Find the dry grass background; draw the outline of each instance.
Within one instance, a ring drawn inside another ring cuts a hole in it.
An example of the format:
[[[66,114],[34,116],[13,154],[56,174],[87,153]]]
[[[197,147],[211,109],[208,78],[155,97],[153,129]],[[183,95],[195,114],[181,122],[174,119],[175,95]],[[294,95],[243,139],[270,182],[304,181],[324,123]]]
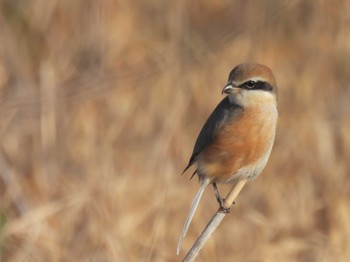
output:
[[[278,79],[280,118],[275,146],[270,160],[262,176],[244,188],[231,215],[227,217],[200,254],[198,261],[350,261],[350,116],[350,2],[345,0],[331,1],[284,0],[252,1],[239,0],[167,1],[18,0],[0,0],[0,257],[0,261],[179,261],[218,207],[211,188],[206,192],[187,237],[180,257],[175,256],[177,241],[198,185],[196,181],[180,175],[190,156],[195,139],[204,121],[222,97],[220,92],[232,67],[240,62],[253,61],[269,65]]]

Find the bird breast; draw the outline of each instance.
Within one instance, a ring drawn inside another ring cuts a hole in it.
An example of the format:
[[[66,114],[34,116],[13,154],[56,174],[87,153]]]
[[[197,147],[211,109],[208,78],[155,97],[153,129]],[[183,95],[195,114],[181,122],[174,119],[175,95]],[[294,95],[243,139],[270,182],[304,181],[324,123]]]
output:
[[[241,115],[233,119],[225,119],[226,122],[221,124],[213,143],[206,147],[198,157],[197,163],[198,165],[198,174],[201,176],[210,177],[213,181],[222,182],[230,182],[242,177],[251,179],[259,175],[266,164],[271,151],[274,139],[277,120],[277,110],[275,105],[270,104],[253,106],[245,108]]]

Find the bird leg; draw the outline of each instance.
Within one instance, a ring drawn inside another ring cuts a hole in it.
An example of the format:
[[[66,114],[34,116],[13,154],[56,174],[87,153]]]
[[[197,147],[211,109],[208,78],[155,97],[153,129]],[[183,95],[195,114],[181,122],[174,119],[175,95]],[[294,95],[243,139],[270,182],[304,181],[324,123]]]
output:
[[[229,213],[230,211],[230,206],[229,208],[225,208],[224,205],[224,200],[221,196],[217,186],[215,181],[214,183],[213,181],[213,186],[215,195],[218,202],[220,206],[220,210],[224,213]]]

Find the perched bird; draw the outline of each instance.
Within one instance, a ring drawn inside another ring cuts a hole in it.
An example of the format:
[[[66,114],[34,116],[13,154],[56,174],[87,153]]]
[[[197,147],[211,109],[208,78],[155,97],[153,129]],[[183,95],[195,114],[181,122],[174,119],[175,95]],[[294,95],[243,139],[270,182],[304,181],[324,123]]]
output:
[[[197,174],[200,182],[200,188],[193,201],[189,215],[183,229],[177,248],[177,255],[179,253],[182,243],[196,209],[204,191],[208,185],[213,184],[216,196],[223,211],[228,211],[229,207],[224,207],[224,202],[217,189],[216,183],[236,183],[250,180],[259,175],[267,163],[274,141],[278,116],[277,107],[277,89],[275,77],[270,69],[264,65],[253,63],[239,64],[230,72],[227,85],[223,88],[222,93],[227,95],[218,105],[209,117],[199,134],[194,147],[193,152],[188,164],[183,173],[195,163],[197,167],[192,176]]]

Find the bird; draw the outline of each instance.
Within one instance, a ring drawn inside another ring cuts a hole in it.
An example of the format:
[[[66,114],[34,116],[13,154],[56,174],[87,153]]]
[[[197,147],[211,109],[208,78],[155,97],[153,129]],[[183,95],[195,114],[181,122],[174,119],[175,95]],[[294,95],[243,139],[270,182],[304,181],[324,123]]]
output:
[[[221,197],[217,188],[217,183],[232,183],[236,185],[240,184],[237,195],[246,182],[256,178],[262,171],[267,163],[274,143],[278,118],[277,103],[277,89],[276,80],[271,69],[265,65],[254,63],[243,63],[234,67],[229,74],[228,81],[222,90],[222,94],[227,94],[217,106],[206,121],[199,134],[194,146],[193,152],[188,164],[182,174],[186,172],[192,165],[196,164],[196,168],[191,178],[197,173],[200,184],[199,189],[193,200],[189,214],[182,231],[177,248],[177,254],[179,254],[183,241],[198,205],[205,189],[212,183],[217,200],[223,212],[229,212],[230,207],[225,207],[224,199]]]

